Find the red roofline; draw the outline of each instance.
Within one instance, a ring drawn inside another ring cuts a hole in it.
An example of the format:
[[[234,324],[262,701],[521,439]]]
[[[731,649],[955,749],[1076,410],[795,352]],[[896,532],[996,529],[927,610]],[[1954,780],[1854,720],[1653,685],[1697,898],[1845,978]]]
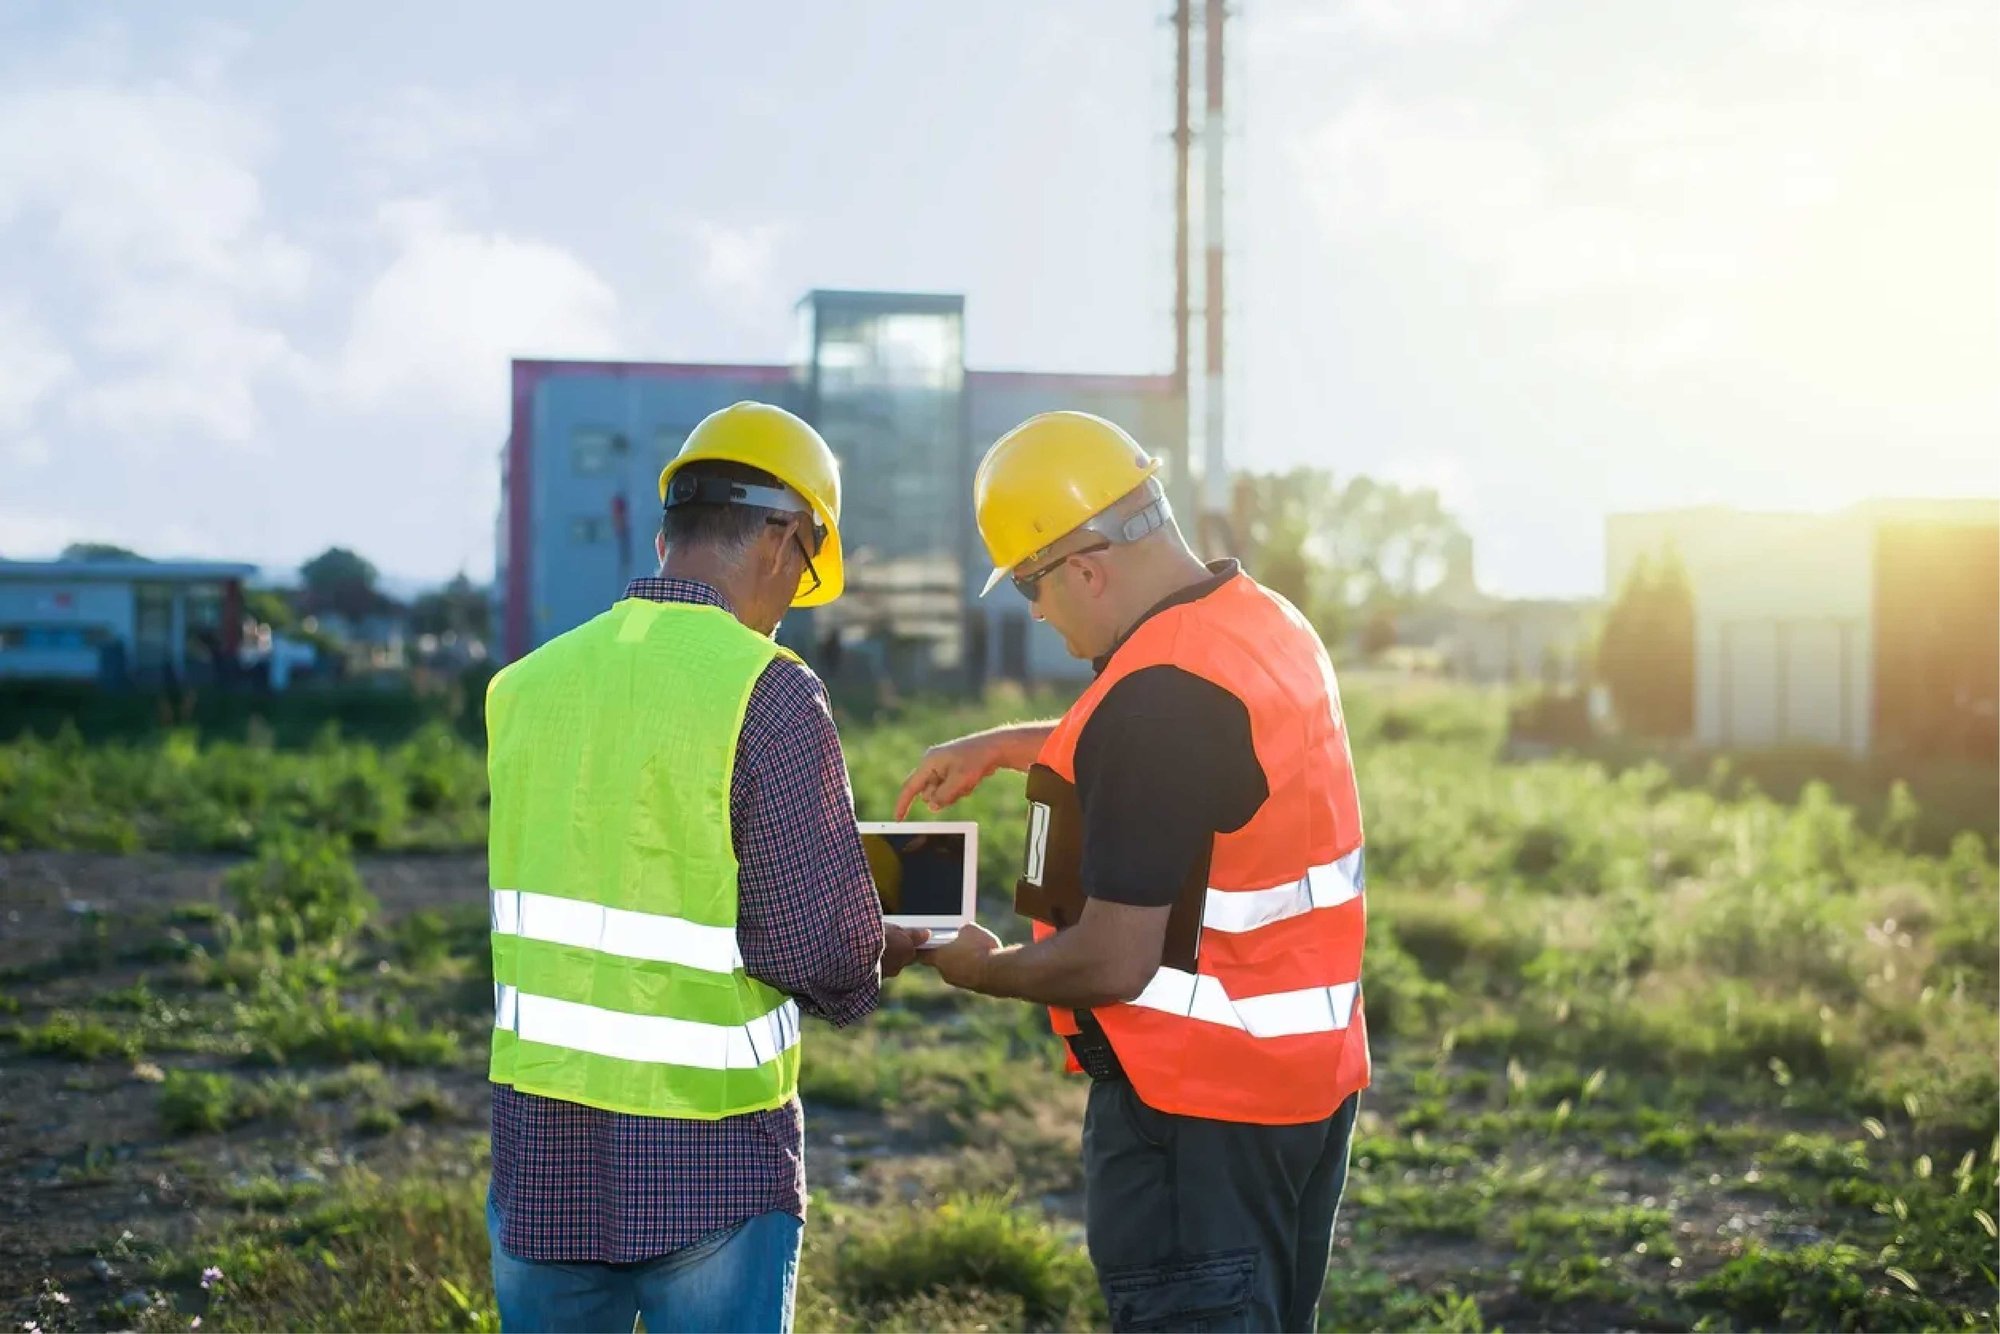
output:
[[[616,378],[657,379],[731,379],[760,383],[788,382],[794,376],[793,368],[788,365],[539,359],[517,359],[513,362],[517,379],[525,374],[531,387],[545,379],[563,375],[595,375]],[[1172,374],[1118,374],[966,369],[967,382],[1026,387],[1038,386],[1112,392],[1154,393],[1171,392],[1177,387]]]
[[[789,366],[759,364],[681,363],[634,361],[595,361],[516,359],[513,363],[517,380],[525,373],[531,386],[545,379],[561,375],[588,375],[632,379],[731,379],[762,383],[790,381],[793,372]]]
[[[527,653],[530,537],[529,524],[531,493],[529,469],[532,452],[533,390],[539,378],[534,364],[515,361],[512,370],[512,424],[507,449],[508,560],[506,601],[504,610],[503,651],[508,662],[516,661]]]
[[[1107,392],[1126,392],[1142,394],[1172,393],[1177,386],[1172,374],[1114,374],[973,370],[965,372],[968,383],[988,383],[996,386],[1041,387]]]

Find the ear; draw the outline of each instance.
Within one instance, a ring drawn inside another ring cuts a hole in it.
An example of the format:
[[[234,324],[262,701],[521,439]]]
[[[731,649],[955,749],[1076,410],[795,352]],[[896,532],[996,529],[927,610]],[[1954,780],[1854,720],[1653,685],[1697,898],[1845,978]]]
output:
[[[1073,557],[1070,562],[1079,590],[1086,596],[1093,598],[1103,597],[1108,588],[1108,569],[1102,558],[1103,553],[1093,553],[1089,555]]]
[[[655,547],[657,559],[664,564],[666,557],[666,543],[663,530],[655,532]]]
[[[767,574],[775,579],[785,576],[793,551],[793,530],[789,525],[774,524],[765,526],[760,539],[766,546],[766,558]]]

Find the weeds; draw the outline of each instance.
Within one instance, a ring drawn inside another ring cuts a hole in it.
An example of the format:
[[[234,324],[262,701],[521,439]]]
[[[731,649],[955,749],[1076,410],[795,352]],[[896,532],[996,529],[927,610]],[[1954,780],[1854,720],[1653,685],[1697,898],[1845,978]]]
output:
[[[1866,808],[1800,780],[1778,801],[1726,767],[1688,783],[1660,764],[1498,763],[1499,711],[1491,699],[1437,691],[1398,700],[1351,698],[1348,713],[1369,821],[1366,1010],[1376,1055],[1322,1327],[1990,1327],[1995,1301],[1994,1170],[2000,872],[1981,833],[1938,840],[1933,800],[1917,782]],[[353,1140],[430,1122],[453,1149],[401,1182],[252,1179],[219,1195],[237,1210],[227,1235],[171,1259],[153,1279],[177,1304],[118,1317],[148,1328],[366,1327],[490,1328],[492,1317],[478,1174],[457,1124],[479,1118],[431,1083],[383,1068],[477,1068],[487,988],[486,918],[476,905],[382,919],[349,849],[479,846],[486,816],[479,750],[439,726],[386,746],[359,746],[328,732],[293,750],[171,733],[142,744],[86,748],[72,735],[0,746],[0,846],[252,850],[228,877],[223,904],[163,909],[141,951],[124,923],[85,913],[56,960],[8,971],[9,1038],[20,1054],[106,1062],[147,1051],[202,1050],[205,1069],[154,1071],[161,1123],[174,1134],[291,1129]],[[1076,1232],[1032,1203],[1046,1189],[1056,1210],[1076,1184],[1074,1102],[1057,1092],[1059,1052],[1034,1008],[966,998],[913,971],[865,1027],[807,1034],[802,1082],[810,1119],[835,1109],[865,1129],[814,1162],[815,1215],[806,1240],[800,1328],[1076,1328],[1105,1320]],[[920,705],[842,722],[859,814],[882,819],[908,766],[928,743],[1002,719],[1054,714],[1064,701],[1023,699],[995,707]],[[951,813],[981,822],[985,918],[1018,938],[1003,903],[1018,867],[1019,785],[1000,780]],[[81,999],[74,978],[149,959],[163,966]],[[95,1151],[63,1171],[115,1179],[119,1162]],[[1757,1220],[1726,1234],[1706,1224],[1711,1204]],[[78,1087],[101,1086],[109,1071],[78,1068]],[[230,1056],[287,1072],[219,1069]],[[229,1275],[217,1289],[197,1285],[207,1266]]]
[[[302,1081],[280,1076],[249,1083],[222,1073],[190,1070],[168,1070],[160,1083],[159,1110],[164,1127],[173,1134],[215,1133],[241,1123],[267,1117],[286,1122],[294,1120],[312,1098],[312,1089]]]
[[[297,1061],[325,1062],[373,1060],[394,1066],[438,1066],[454,1062],[461,1050],[456,1035],[447,1030],[425,1027],[403,1012],[348,1008],[333,994],[299,996],[282,994],[239,1009],[239,1024],[250,1043],[251,1060],[267,1064],[287,1064]]]
[[[1018,1302],[1026,1329],[1076,1329],[1103,1319],[1093,1272],[1074,1244],[1003,1197],[950,1198],[934,1209],[900,1211],[847,1228],[834,1249],[831,1284],[840,1304],[861,1318],[923,1298],[979,1302],[982,1298]]]
[[[231,947],[270,948],[286,953],[342,949],[380,907],[365,889],[341,838],[316,834],[281,834],[262,844],[255,860],[228,873],[224,887],[236,907]]]
[[[56,1014],[39,1026],[16,1026],[7,1033],[27,1054],[59,1057],[81,1061],[94,1061],[114,1058],[134,1060],[141,1050],[140,1042],[130,1034],[113,1028],[92,1017],[65,1012]]]

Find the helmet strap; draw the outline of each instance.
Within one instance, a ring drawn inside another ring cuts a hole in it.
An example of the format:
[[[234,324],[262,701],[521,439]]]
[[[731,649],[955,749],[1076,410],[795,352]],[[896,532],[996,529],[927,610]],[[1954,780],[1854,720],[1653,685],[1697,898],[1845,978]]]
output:
[[[735,482],[720,478],[692,476],[684,473],[671,479],[663,508],[670,509],[699,504],[756,506],[782,512],[811,514],[810,508],[798,494],[787,487],[775,487]]]

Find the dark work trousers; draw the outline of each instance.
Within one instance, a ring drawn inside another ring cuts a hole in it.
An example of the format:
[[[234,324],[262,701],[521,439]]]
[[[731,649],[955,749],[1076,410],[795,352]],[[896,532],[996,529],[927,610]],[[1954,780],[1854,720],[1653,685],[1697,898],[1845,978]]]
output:
[[[1116,1331],[1311,1331],[1327,1270],[1335,1216],[1346,1180],[1349,1149],[1359,1095],[1350,1096],[1328,1120],[1297,1125],[1263,1126],[1169,1115],[1144,1105],[1124,1079],[1092,1083],[1084,1129],[1087,1243]]]

